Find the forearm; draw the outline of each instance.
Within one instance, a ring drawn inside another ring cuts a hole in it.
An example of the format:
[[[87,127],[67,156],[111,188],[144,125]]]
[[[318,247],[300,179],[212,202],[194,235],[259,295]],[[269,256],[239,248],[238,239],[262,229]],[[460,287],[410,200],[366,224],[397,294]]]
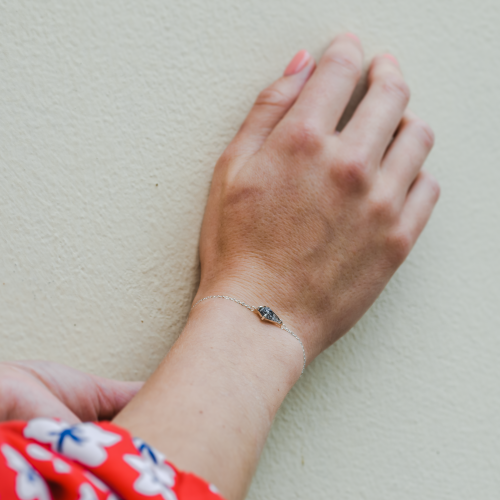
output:
[[[213,299],[199,304],[192,312],[185,329],[165,360],[143,389],[114,421],[163,451],[172,462],[181,469],[194,472],[217,486],[225,497],[231,500],[243,498],[251,479],[275,414],[286,395],[300,375],[302,355],[300,344],[290,335],[270,324],[260,321],[258,317],[238,304],[221,299]]]

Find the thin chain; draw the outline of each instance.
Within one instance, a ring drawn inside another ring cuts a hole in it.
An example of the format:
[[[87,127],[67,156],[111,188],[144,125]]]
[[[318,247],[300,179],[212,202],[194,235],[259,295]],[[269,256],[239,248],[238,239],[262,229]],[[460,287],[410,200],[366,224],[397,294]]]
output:
[[[220,298],[232,301],[246,308],[252,312],[255,312],[257,308],[253,306],[249,305],[244,302],[232,297],[223,295],[214,295],[205,297],[199,300],[192,306],[191,310],[197,305],[203,301],[216,298]],[[301,376],[303,374],[306,366],[306,354],[305,349],[303,343],[299,337],[286,326],[282,322],[279,327],[291,335],[300,343],[303,353],[303,367],[301,372]]]
[[[301,376],[303,374],[306,366],[306,355],[304,346],[301,340],[298,336],[282,323],[281,325],[281,329],[287,332],[293,336],[300,344],[303,352],[303,367],[301,372]]]
[[[191,310],[198,304],[206,300],[216,298],[221,298],[235,302],[243,306],[253,312],[257,309],[256,308],[234,298],[228,296],[222,295],[214,295],[212,296],[208,296],[199,300],[192,306]]]

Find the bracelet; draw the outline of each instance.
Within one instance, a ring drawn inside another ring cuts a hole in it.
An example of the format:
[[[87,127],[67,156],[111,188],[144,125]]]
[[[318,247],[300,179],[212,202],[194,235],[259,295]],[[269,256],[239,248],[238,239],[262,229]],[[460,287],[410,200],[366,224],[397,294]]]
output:
[[[229,300],[234,302],[248,309],[249,310],[258,314],[261,320],[267,321],[279,327],[287,332],[295,338],[300,343],[303,353],[303,366],[301,374],[303,374],[306,366],[306,355],[304,346],[300,338],[288,328],[276,314],[269,307],[265,306],[254,307],[236,299],[235,298],[223,295],[214,295],[205,297],[199,300],[192,306],[191,310],[200,303],[206,300],[218,298]]]

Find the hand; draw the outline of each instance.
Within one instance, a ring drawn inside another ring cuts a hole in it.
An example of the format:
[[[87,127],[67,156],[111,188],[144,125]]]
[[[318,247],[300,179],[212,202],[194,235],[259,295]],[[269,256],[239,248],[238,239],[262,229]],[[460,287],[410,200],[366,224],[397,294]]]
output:
[[[299,53],[287,69],[284,76],[261,93],[241,129],[217,163],[203,223],[200,245],[201,281],[195,301],[209,295],[230,295],[255,306],[269,305],[303,340],[309,361],[348,330],[363,314],[407,255],[430,216],[440,191],[435,180],[420,169],[434,141],[430,127],[406,110],[409,91],[393,56],[379,56],[371,63],[368,92],[341,133],[334,133],[361,73],[362,51],[359,40],[350,34],[336,37],[316,67],[308,53]],[[302,369],[302,352],[296,339],[259,320],[243,308],[225,299],[202,302],[193,309],[187,324],[168,356],[137,396],[117,418],[116,422],[164,452],[179,468],[195,472],[216,485],[227,499],[243,499],[276,411]]]
[[[21,362],[0,363],[0,421],[11,420],[27,420],[37,417],[45,417],[58,418],[72,424],[82,421],[96,421],[102,419],[110,419],[124,407],[143,385],[139,382],[127,382],[111,380],[84,373],[61,364],[42,361],[19,361]]]
[[[336,38],[324,54],[314,72],[314,61],[306,52],[299,53],[282,78],[261,93],[243,125],[216,165],[203,225],[200,245],[201,281],[196,300],[208,295],[228,294],[255,305],[268,305],[303,338],[309,361],[352,327],[375,300],[399,265],[404,261],[427,222],[439,195],[439,186],[432,176],[420,168],[433,145],[433,133],[427,124],[407,110],[409,91],[395,57],[388,55],[375,57],[370,66],[368,92],[343,130],[337,133],[336,129],[361,74],[363,54],[359,38],[346,33]]]

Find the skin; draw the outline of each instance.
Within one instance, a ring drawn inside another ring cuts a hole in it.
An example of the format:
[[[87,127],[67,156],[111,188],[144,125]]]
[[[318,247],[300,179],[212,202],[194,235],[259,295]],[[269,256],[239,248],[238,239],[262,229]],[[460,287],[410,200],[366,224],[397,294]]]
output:
[[[137,382],[126,382],[111,380],[81,372],[61,364],[43,361],[20,361],[0,364],[0,421],[13,420],[27,420],[37,417],[57,418],[72,424],[84,421],[93,421],[103,419],[112,419],[131,399],[144,384]]]
[[[349,33],[335,38],[316,67],[312,58],[301,53],[274,84],[262,91],[237,135],[217,162],[203,223],[200,242],[201,282],[194,302],[209,295],[225,294],[254,305],[269,305],[304,342],[308,363],[345,333],[359,320],[409,253],[428,220],[439,196],[439,184],[421,168],[434,142],[432,129],[408,110],[409,90],[395,58],[387,54],[376,57],[370,64],[368,92],[341,133],[336,128],[362,72],[363,54],[359,38]],[[70,422],[110,418],[123,408],[114,421],[164,452],[178,468],[194,472],[217,486],[227,500],[244,499],[277,409],[302,372],[302,350],[297,340],[233,302],[213,298],[194,307],[184,330],[160,367],[140,391],[141,384],[112,381],[88,375],[61,365],[42,362],[0,363],[0,419],[27,419],[37,416],[58,417]]]
[[[256,306],[268,305],[303,339],[308,363],[350,329],[360,319],[407,256],[427,222],[439,195],[439,185],[421,166],[435,142],[431,128],[408,110],[409,90],[394,56],[381,54],[372,61],[368,73],[369,90],[340,134],[335,130],[362,72],[363,52],[359,39],[350,33],[336,37],[316,66],[311,57],[300,72],[282,77],[259,95],[245,122],[216,165],[200,238],[201,282],[194,301],[210,295],[225,294]],[[184,330],[163,364],[114,421],[161,450],[181,469],[192,471],[216,485],[228,500],[244,499],[273,419],[286,394],[301,374],[302,350],[296,339],[235,303],[213,298],[194,307]]]

